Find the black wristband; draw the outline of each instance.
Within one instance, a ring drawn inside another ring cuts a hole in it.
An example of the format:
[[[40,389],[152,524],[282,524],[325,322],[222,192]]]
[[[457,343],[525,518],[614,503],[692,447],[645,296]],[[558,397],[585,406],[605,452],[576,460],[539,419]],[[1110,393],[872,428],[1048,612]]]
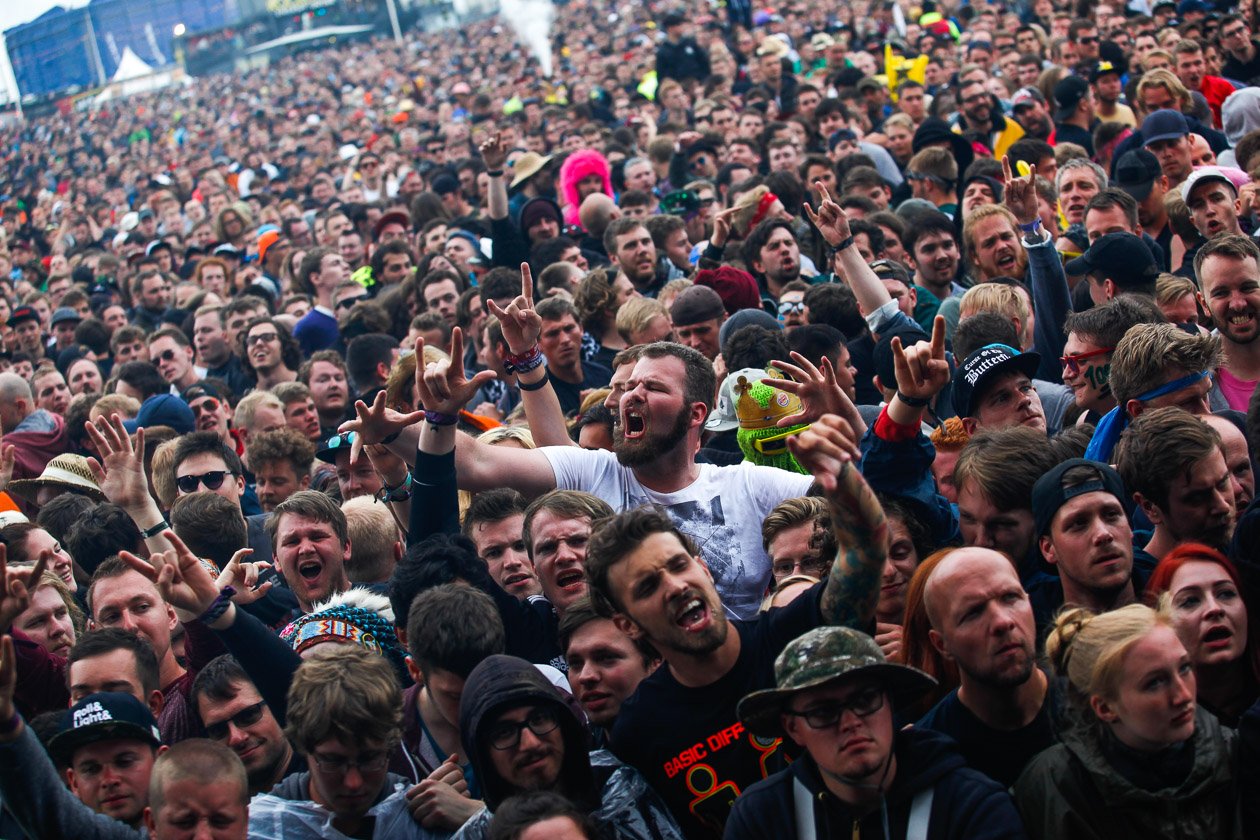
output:
[[[518,380],[518,386],[521,390],[531,392],[540,390],[547,385],[549,381],[547,376],[546,375],[536,382],[528,383]]]
[[[897,390],[895,397],[909,407],[918,408],[929,406],[930,400],[908,396]]]
[[[843,251],[850,247],[854,244],[854,237],[850,235],[832,248],[833,253],[838,253]]]
[[[141,531],[142,538],[146,540],[154,537],[168,530],[170,526],[164,518],[155,525],[145,530]]]
[[[387,436],[380,441],[381,445],[387,445],[395,441],[401,434],[401,429]]]
[[[502,177],[504,174],[504,170],[500,169],[495,170],[487,170],[486,173],[489,177]]]

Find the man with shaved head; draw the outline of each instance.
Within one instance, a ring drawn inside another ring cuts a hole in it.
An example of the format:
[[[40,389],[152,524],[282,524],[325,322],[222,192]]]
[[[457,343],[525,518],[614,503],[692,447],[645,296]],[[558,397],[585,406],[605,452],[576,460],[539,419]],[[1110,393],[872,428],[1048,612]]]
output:
[[[1048,677],[1035,665],[1036,632],[1031,602],[1010,559],[994,550],[964,546],[947,554],[930,573],[925,587],[925,604],[931,626],[929,640],[945,659],[957,665],[961,686],[945,697],[919,721],[919,726],[945,733],[957,741],[969,765],[1007,787],[1013,783],[1028,762],[1055,741],[1050,712],[1053,705]]]

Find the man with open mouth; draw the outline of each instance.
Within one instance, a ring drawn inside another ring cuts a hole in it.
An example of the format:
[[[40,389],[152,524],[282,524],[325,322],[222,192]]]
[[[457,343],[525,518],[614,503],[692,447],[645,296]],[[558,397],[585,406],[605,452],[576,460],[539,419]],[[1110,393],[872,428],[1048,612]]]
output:
[[[1260,376],[1260,295],[1260,250],[1250,238],[1235,231],[1212,238],[1200,250],[1195,261],[1201,289],[1199,295],[1200,305],[1211,314],[1221,338],[1223,357],[1216,373],[1220,389],[1231,408],[1246,411]],[[1211,190],[1229,190],[1222,185],[1213,184]],[[1208,188],[1199,188],[1194,195],[1207,192]]]
[[[872,628],[885,556],[887,524],[883,511],[848,454],[850,427],[838,417],[827,415],[789,442],[793,456],[817,478],[830,508],[837,544],[845,547],[832,560],[829,576],[787,605],[772,609],[755,621],[728,620],[708,563],[691,539],[667,515],[649,506],[630,510],[605,521],[592,536],[586,563],[591,598],[624,634],[657,650],[663,662],[621,706],[608,743],[619,758],[642,770],[649,783],[663,796],[689,838],[721,837],[734,790],[742,790],[782,766],[783,757],[774,741],[751,738],[735,712],[738,697],[769,686],[770,664],[792,638],[822,624]],[[698,779],[719,796],[697,798]],[[694,772],[698,762],[707,768],[702,778]]]

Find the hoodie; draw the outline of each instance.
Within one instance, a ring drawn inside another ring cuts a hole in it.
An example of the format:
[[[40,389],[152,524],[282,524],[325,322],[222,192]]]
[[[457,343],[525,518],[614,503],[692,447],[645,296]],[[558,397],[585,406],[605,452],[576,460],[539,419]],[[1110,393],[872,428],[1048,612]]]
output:
[[[564,222],[568,225],[580,225],[578,213],[581,202],[577,186],[581,181],[593,175],[599,175],[602,181],[601,191],[610,197],[614,195],[611,183],[611,173],[609,161],[599,152],[592,150],[579,150],[568,156],[561,165],[559,182],[564,214]]]
[[[515,791],[496,774],[490,761],[487,733],[502,712],[528,705],[549,705],[557,710],[565,753],[556,789],[620,840],[682,840],[683,834],[665,804],[639,772],[603,749],[588,753],[590,736],[575,700],[561,693],[536,666],[514,656],[494,655],[481,662],[468,677],[461,700],[460,725],[463,747],[480,782],[486,807],[472,816],[456,834],[454,840],[485,840],[494,810]]]
[[[557,709],[565,754],[557,787],[580,808],[589,813],[599,806],[601,799],[592,771],[588,751],[589,737],[584,724],[553,686],[533,664],[513,656],[496,655],[485,658],[467,678],[460,705],[460,730],[464,754],[470,758],[476,776],[481,782],[483,799],[491,812],[516,791],[496,773],[491,762],[487,734],[502,712],[527,705],[548,705]]]
[[[38,478],[49,461],[67,451],[67,436],[64,418],[43,409],[36,409],[19,423],[14,430],[3,435],[4,442],[15,446],[15,462],[12,479],[31,479]]]
[[[855,837],[905,839],[913,800],[919,792],[933,789],[927,840],[1025,838],[1025,834],[1010,796],[999,784],[967,766],[953,740],[937,732],[911,727],[895,733],[896,773],[878,808],[859,814],[829,791],[820,775],[817,765],[807,754],[782,771],[746,789],[737,800],[725,827],[724,840],[747,840],[798,836],[793,788],[798,780],[811,794],[816,837]]]

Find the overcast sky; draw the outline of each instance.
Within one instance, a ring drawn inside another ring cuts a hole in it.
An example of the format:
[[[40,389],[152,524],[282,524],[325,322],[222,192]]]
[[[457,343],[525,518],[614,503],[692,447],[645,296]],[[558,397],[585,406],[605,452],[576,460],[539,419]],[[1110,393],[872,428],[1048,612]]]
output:
[[[9,2],[0,2],[0,33],[15,26],[35,19],[54,6],[75,7],[86,5],[88,0],[9,0]],[[10,100],[17,94],[6,52],[0,52],[0,99]]]

